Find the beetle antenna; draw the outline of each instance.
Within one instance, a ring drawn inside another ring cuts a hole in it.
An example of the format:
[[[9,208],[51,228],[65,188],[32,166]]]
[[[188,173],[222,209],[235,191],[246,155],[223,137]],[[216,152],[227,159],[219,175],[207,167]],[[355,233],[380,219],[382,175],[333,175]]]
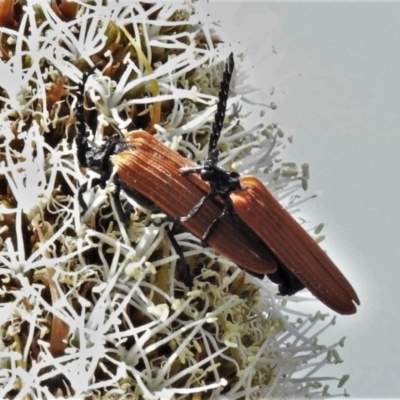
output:
[[[230,172],[218,167],[218,161],[219,151],[216,149],[224,121],[230,85],[234,67],[234,62],[233,53],[231,53],[228,58],[221,82],[221,86],[218,96],[219,100],[215,117],[209,141],[209,150],[203,166],[191,167],[184,167],[180,169],[182,175],[187,175],[193,173],[199,174],[202,180],[209,182],[210,186],[210,190],[192,209],[187,215],[179,218],[178,221],[184,222],[194,217],[201,209],[207,200],[217,196],[222,197],[225,207],[221,214],[213,221],[204,234],[202,238],[203,243],[206,243],[208,238],[219,222],[225,215],[232,215],[234,211],[231,203],[229,199],[229,194],[233,191],[241,189],[240,180],[240,175],[235,172]]]
[[[84,102],[85,86],[90,75],[98,68],[98,64],[95,64],[91,69],[83,74],[82,79],[78,84],[78,90],[76,95],[77,99],[77,102],[75,110],[76,114],[76,126],[77,130],[76,134],[77,156],[80,167],[88,167],[86,155],[90,149],[88,141],[87,125],[86,125],[84,113]]]
[[[234,66],[234,60],[233,53],[230,53],[229,57],[226,64],[221,83],[220,88],[218,95],[218,101],[217,110],[212,128],[212,132],[209,143],[209,154],[215,150],[217,146],[220,135],[223,125],[225,116],[230,84],[233,72]]]

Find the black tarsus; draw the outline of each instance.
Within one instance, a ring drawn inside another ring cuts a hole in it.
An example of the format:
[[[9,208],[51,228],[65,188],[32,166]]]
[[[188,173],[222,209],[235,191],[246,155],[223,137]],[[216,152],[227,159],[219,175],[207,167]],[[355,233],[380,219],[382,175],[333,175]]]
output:
[[[182,249],[179,245],[171,229],[168,228],[168,227],[164,227],[165,231],[169,239],[171,244],[175,250],[178,256],[182,262],[184,267],[182,270],[181,278],[183,283],[189,288],[193,286],[194,276],[190,268],[186,262]],[[172,230],[173,229],[174,229],[174,224],[173,226]]]

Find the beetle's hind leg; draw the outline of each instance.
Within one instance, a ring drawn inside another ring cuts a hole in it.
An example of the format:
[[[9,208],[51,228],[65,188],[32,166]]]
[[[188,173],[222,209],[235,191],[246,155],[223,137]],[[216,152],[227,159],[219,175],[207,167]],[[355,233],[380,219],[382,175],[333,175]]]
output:
[[[125,223],[129,221],[129,213],[124,212],[121,201],[120,196],[121,189],[121,185],[118,181],[114,179],[115,190],[112,194],[112,197],[114,202],[115,210],[121,222]]]
[[[172,246],[175,250],[176,252],[183,264],[181,278],[183,282],[188,288],[192,288],[193,286],[194,276],[188,264],[187,263],[185,258],[181,247],[178,243],[171,229],[167,228],[165,228],[166,233],[169,239]]]
[[[202,242],[202,246],[205,247],[208,245],[208,240],[212,233],[215,229],[223,217],[230,214],[229,208],[225,207],[222,213],[212,221],[212,222],[208,227],[203,236],[201,240]]]
[[[79,166],[84,168],[88,166],[87,158],[87,154],[90,150],[90,146],[88,142],[87,124],[86,124],[84,112],[84,104],[85,88],[87,81],[89,77],[98,67],[97,63],[88,71],[83,74],[82,79],[78,84],[78,90],[76,95],[77,99],[75,110],[76,120],[76,137],[77,155]]]

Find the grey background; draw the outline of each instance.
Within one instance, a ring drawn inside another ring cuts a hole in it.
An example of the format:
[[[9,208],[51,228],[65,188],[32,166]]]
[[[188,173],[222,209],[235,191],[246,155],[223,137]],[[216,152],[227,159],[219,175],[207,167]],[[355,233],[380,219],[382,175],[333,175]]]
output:
[[[400,3],[305,3],[229,2],[212,0],[206,8],[213,18],[220,20],[230,41],[239,41],[254,62],[258,84],[267,92],[266,80],[269,60],[265,56],[269,51],[269,34],[279,54],[285,53],[285,57],[276,72],[284,77],[291,71],[302,71],[302,76],[296,74],[284,82],[286,97],[276,112],[276,121],[295,131],[295,142],[285,154],[285,159],[309,163],[311,168],[309,194],[319,193],[320,197],[301,208],[316,222],[326,222],[324,232],[327,236],[323,246],[356,288],[362,304],[355,316],[339,316],[335,327],[330,328],[323,340],[333,341],[347,335],[345,347],[339,351],[345,363],[330,368],[326,373],[340,376],[347,373],[351,375],[346,387],[352,397],[365,398],[400,397],[400,268],[399,264],[400,198],[400,115]]]

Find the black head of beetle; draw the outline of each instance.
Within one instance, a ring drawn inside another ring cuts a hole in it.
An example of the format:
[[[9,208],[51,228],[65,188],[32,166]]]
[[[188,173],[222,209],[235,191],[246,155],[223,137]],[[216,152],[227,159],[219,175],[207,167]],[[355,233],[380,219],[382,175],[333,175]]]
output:
[[[93,187],[98,185],[102,188],[104,188],[112,175],[114,167],[111,161],[111,157],[127,150],[134,150],[131,146],[127,145],[125,139],[119,135],[115,134],[108,138],[102,145],[98,146],[92,141],[90,141],[84,114],[84,103],[85,87],[89,77],[97,67],[96,65],[84,74],[82,80],[78,86],[76,110],[76,124],[77,130],[75,139],[77,150],[77,157],[80,168],[88,168],[100,176],[92,180],[91,185]],[[114,200],[116,211],[121,221],[126,221],[129,217],[124,213],[120,199],[121,188],[130,197],[143,206],[148,209],[154,209],[155,205],[144,196],[122,181],[116,173],[113,177],[115,189],[112,195]],[[182,262],[184,267],[182,270],[182,279],[188,287],[192,286],[193,280],[193,276],[188,266],[185,261],[182,250],[178,244],[171,230],[166,228],[166,233],[171,243]],[[88,189],[89,182],[87,182],[79,188],[78,195],[78,201],[82,209],[83,214],[88,208],[82,196]]]
[[[81,81],[78,86],[76,110],[76,124],[77,130],[75,139],[77,151],[77,157],[80,168],[88,168],[100,176],[92,180],[91,185],[93,187],[97,185],[104,189],[112,174],[113,166],[109,158],[131,148],[126,143],[123,137],[117,134],[111,135],[102,145],[98,146],[92,141],[90,141],[84,114],[84,97],[86,84],[89,77],[97,67],[95,64],[88,72],[84,73]],[[112,179],[115,186],[113,194],[114,203],[118,214],[121,220],[128,219],[123,210],[120,199],[120,195],[121,187],[131,197],[140,204],[148,208],[152,208],[152,204],[142,195],[126,185],[116,176]],[[78,195],[78,200],[84,214],[88,207],[83,199],[83,194],[89,189],[89,182],[87,182],[79,188]]]

